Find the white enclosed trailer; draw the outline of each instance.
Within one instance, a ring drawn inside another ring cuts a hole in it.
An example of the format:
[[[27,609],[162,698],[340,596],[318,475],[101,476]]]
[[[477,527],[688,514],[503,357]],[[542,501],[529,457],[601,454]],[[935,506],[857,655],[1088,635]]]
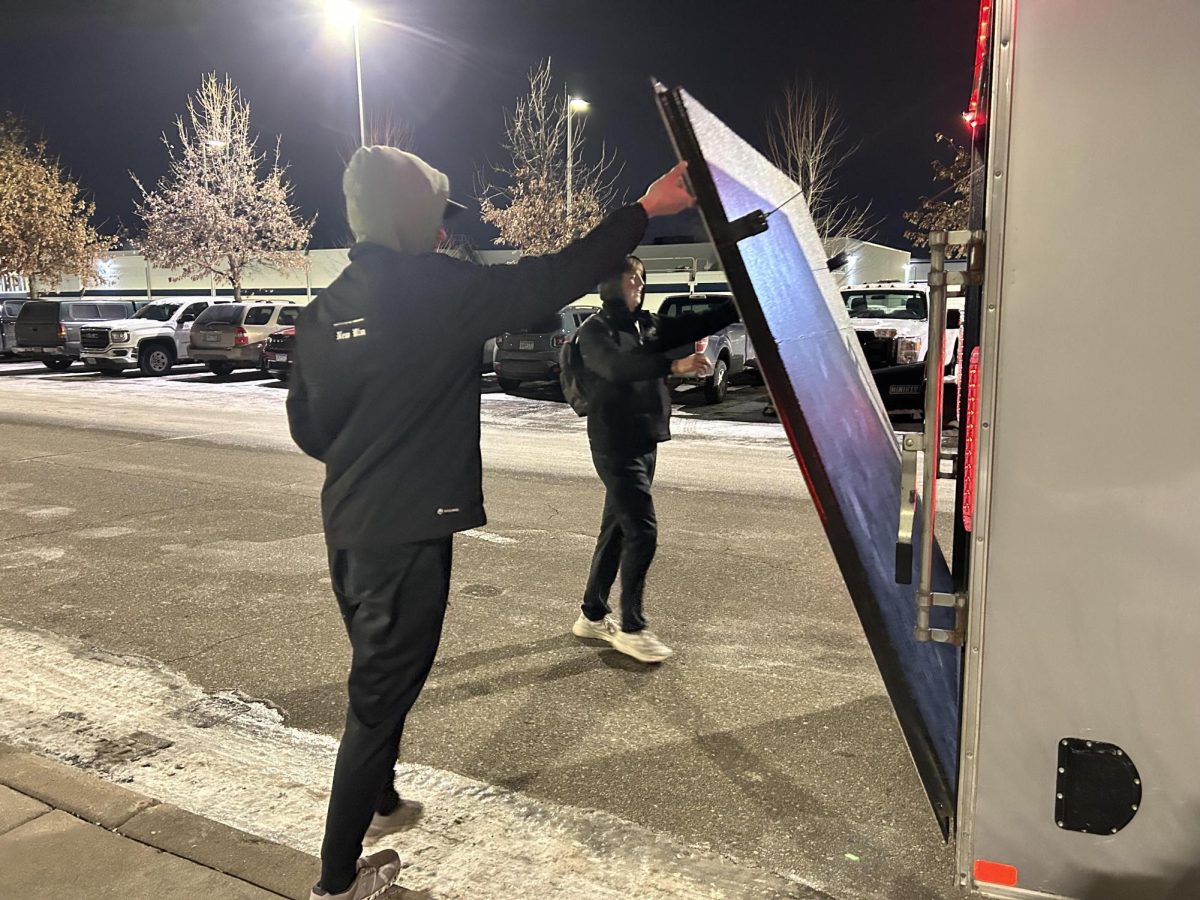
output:
[[[804,203],[793,183],[683,90],[658,89],[660,108],[710,231],[935,813],[957,851],[957,870],[946,874],[966,893],[989,897],[1169,900],[1200,897],[1200,705],[1200,361],[1189,269],[1200,235],[1200,1],[1192,0],[983,0],[975,89],[968,115],[977,163],[972,229],[949,237],[971,246],[964,331],[966,382],[958,418],[963,424],[956,488],[952,568],[933,539],[941,392],[927,392],[926,429],[898,449]],[[942,320],[947,285],[944,233],[932,239],[931,322]],[[1111,260],[1146,259],[1145,276],[1113,278]],[[940,377],[940,354],[930,347],[931,377]],[[929,457],[918,487],[919,457]]]

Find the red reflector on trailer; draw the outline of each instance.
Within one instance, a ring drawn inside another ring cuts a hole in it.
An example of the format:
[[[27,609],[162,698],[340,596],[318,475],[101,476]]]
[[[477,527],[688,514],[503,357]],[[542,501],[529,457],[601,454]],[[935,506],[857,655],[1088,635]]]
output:
[[[973,527],[973,514],[975,499],[975,472],[978,448],[978,437],[977,433],[980,347],[975,347],[972,352],[968,369],[966,421],[963,425],[965,432],[965,457],[963,471],[963,502],[962,517],[964,530],[971,533]]]
[[[1006,886],[1016,886],[1018,882],[1018,869],[1013,866],[985,860],[977,860],[974,865],[974,876],[976,881],[990,884]]]

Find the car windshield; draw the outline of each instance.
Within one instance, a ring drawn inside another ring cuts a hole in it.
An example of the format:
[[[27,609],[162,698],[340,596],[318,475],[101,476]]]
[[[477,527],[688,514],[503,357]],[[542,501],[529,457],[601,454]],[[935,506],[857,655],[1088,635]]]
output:
[[[247,308],[239,304],[217,304],[207,308],[197,317],[196,325],[217,323],[233,325],[240,324],[242,315]]]
[[[685,315],[707,313],[722,306],[728,301],[724,297],[672,297],[665,300],[660,309],[660,315],[667,318],[675,318]]]
[[[152,304],[144,307],[134,314],[133,318],[140,319],[145,319],[163,322],[169,321],[182,305],[177,303],[175,304]]]
[[[525,333],[534,334],[539,334],[554,333],[564,329],[561,313],[555,313],[534,323]]]
[[[864,291],[846,291],[842,294],[850,316],[854,318],[873,318],[921,320],[928,318],[926,296],[921,291],[899,290],[866,290]]]

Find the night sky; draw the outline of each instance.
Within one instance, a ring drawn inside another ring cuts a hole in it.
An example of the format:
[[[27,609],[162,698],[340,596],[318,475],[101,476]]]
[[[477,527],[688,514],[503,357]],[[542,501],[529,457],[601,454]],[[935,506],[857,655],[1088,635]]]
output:
[[[472,208],[454,227],[484,249],[495,234],[475,219],[474,174],[488,159],[499,157],[504,112],[523,91],[527,72],[541,57],[552,56],[557,78],[593,104],[587,127],[593,151],[601,138],[615,148],[626,166],[619,183],[631,200],[674,160],[648,85],[651,77],[682,86],[755,145],[764,150],[769,109],[790,80],[808,77],[837,93],[850,136],[862,146],[841,172],[840,187],[846,194],[871,201],[882,219],[877,240],[906,248],[900,214],[929,192],[935,131],[964,137],[960,115],[970,93],[978,0],[606,0],[377,0],[368,7],[373,18],[362,26],[363,81],[368,121],[400,121],[413,131],[415,150],[451,177],[452,194]],[[329,28],[320,0],[0,0],[0,107],[18,114],[94,195],[103,227],[137,229],[129,170],[154,183],[166,168],[166,153],[159,140],[207,70],[230,75],[251,103],[253,128],[269,144],[279,134],[299,205],[305,213],[319,212],[313,247],[341,246],[348,240],[340,191],[341,168],[358,141],[352,45],[348,37]],[[660,233],[701,234],[698,220],[684,216],[661,225]]]

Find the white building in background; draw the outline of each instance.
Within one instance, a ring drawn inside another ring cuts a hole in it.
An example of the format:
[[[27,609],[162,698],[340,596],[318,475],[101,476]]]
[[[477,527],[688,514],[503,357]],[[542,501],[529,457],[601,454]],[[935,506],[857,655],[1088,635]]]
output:
[[[199,279],[185,278],[180,271],[162,269],[152,266],[136,251],[114,251],[100,263],[101,284],[82,291],[78,277],[68,277],[41,295],[45,297],[103,297],[141,302],[167,297],[232,297],[233,289],[211,277]],[[648,277],[648,300],[651,310],[667,294],[695,292],[727,292],[729,287],[712,243],[644,244],[635,253],[646,262]],[[242,284],[245,299],[289,298],[305,304],[336,278],[348,263],[348,249],[323,249],[304,252],[308,265],[303,269],[281,271],[267,266],[250,267]],[[847,267],[834,274],[840,284],[908,279],[911,253],[869,242],[851,242]],[[27,284],[16,275],[0,276],[0,295],[26,296]],[[485,264],[508,264],[519,258],[514,251],[483,250],[478,255]],[[843,249],[834,243],[831,256]]]

